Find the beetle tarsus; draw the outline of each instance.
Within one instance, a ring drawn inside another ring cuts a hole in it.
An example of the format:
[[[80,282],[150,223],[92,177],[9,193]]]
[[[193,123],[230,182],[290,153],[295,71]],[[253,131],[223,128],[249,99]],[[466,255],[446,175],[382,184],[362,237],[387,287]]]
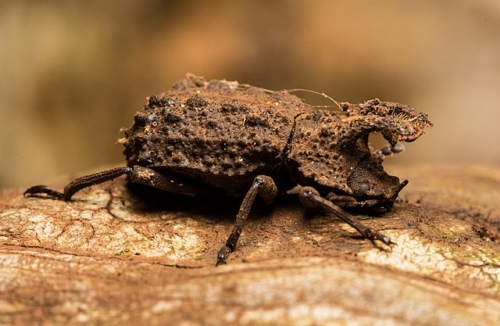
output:
[[[45,185],[38,185],[30,187],[22,194],[26,197],[46,197],[44,196],[39,196],[45,194],[47,198],[49,198],[61,200],[64,198],[64,194],[49,187]]]
[[[382,236],[379,240],[388,245],[395,245],[396,243],[392,241],[389,237],[381,235]]]
[[[233,251],[227,246],[225,246],[221,248],[218,253],[216,266],[226,264],[227,255]]]
[[[368,228],[367,227],[362,235],[366,238],[372,241],[376,241],[376,240],[380,241],[385,244],[390,246],[396,244],[390,238],[382,234],[372,230]]]

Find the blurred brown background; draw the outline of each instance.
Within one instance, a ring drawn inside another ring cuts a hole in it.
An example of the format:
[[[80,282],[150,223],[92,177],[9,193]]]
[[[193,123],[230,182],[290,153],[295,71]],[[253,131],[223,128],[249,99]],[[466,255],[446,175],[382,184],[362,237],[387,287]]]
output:
[[[59,175],[71,175],[101,166],[123,164],[122,147],[116,144],[120,128],[131,125],[133,112],[142,108],[145,97],[165,90],[188,72],[214,79],[236,80],[270,89],[305,88],[327,93],[338,101],[358,102],[375,97],[405,103],[429,114],[436,126],[416,142],[408,145],[406,153],[387,159],[393,163],[470,163],[499,165],[500,161],[500,104],[500,2],[496,0],[388,1],[137,1],[1,1],[0,9],[0,187],[26,186],[49,181]],[[326,105],[332,104],[322,98],[307,96],[309,102]]]

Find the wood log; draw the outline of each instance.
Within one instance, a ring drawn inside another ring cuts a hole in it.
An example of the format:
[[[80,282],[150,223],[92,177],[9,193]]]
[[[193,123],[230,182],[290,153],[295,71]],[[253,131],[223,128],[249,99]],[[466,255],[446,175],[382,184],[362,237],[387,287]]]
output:
[[[215,267],[217,252],[230,232],[240,201],[216,196],[192,198],[163,193],[141,187],[129,187],[123,178],[79,192],[71,203],[41,198],[23,198],[21,189],[1,190],[0,198],[0,324],[100,324],[267,325],[292,324],[303,325],[339,323],[437,325],[500,324],[500,168],[473,166],[389,166],[389,172],[411,181],[393,210],[380,216],[358,216],[369,226],[389,236],[397,244],[389,247],[360,238],[357,232],[333,216],[302,208],[295,193],[282,197],[273,205],[256,204],[245,227],[236,251],[229,256],[227,265]]]

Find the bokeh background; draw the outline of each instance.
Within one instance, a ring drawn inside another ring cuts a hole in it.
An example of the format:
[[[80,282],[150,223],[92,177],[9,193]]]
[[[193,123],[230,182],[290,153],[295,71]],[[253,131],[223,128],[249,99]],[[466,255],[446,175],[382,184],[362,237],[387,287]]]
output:
[[[373,98],[401,102],[428,113],[435,127],[415,143],[409,144],[405,153],[388,159],[389,163],[410,164],[472,164],[499,165],[500,158],[500,0],[439,0],[406,1],[396,0],[359,1],[132,1],[128,0],[72,1],[0,1],[0,187],[22,187],[49,181],[61,175],[74,175],[101,167],[123,164],[122,147],[116,144],[120,128],[130,126],[134,112],[142,108],[146,97],[165,90],[188,72],[214,79],[229,79],[270,89],[304,88],[326,93],[339,101],[358,102]],[[320,105],[332,105],[326,99],[307,95],[307,101]]]

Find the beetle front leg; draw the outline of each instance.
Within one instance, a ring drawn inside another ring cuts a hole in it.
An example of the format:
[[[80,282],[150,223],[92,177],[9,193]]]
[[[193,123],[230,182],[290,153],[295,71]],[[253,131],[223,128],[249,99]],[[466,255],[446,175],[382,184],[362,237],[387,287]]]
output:
[[[243,226],[248,217],[249,213],[257,195],[259,195],[264,202],[268,204],[273,203],[278,193],[277,187],[272,178],[264,175],[258,175],[254,180],[252,185],[245,196],[238,212],[233,229],[224,246],[220,249],[218,253],[216,266],[226,263],[226,260],[229,253],[234,251],[238,240],[241,234]]]
[[[354,228],[364,237],[373,241],[378,240],[388,245],[394,244],[389,237],[372,230],[364,225],[355,217],[334,204],[329,200],[322,197],[318,192],[318,191],[311,187],[303,187],[300,192],[299,197],[302,204],[308,208],[313,208],[320,207],[335,214],[335,215]]]

